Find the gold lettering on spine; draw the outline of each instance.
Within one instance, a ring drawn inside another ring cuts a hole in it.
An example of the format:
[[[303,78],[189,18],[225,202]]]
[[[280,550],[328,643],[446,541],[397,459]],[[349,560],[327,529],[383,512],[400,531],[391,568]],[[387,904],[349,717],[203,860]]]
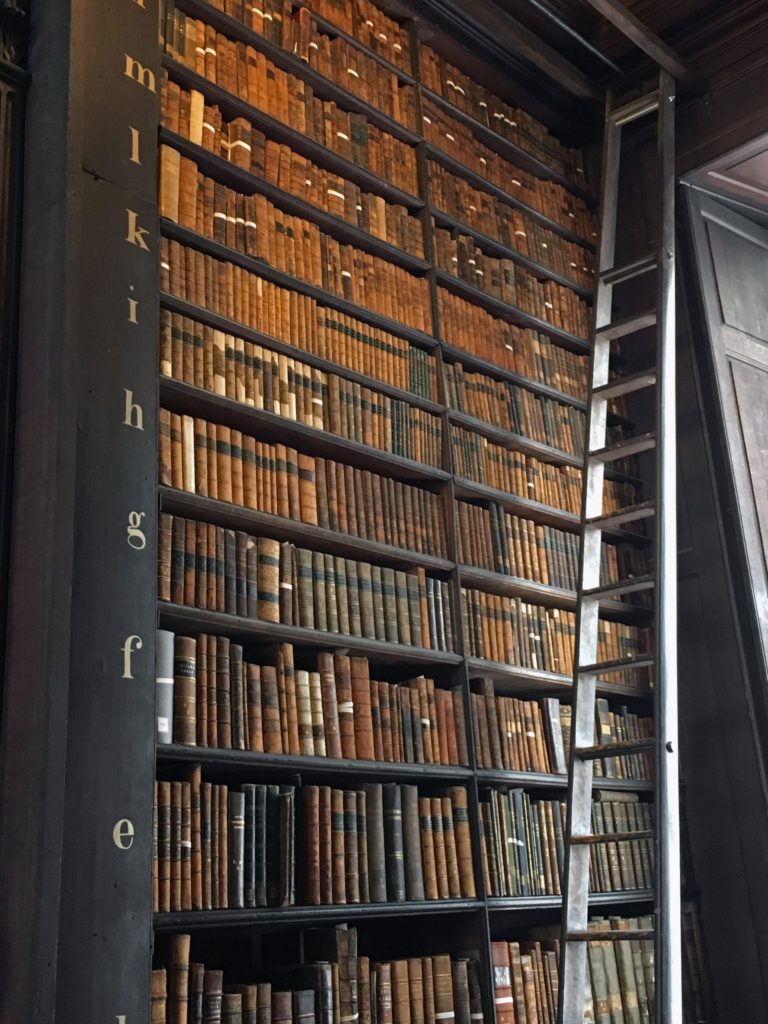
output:
[[[138,325],[138,319],[137,314],[139,305],[138,300],[129,295],[127,298],[129,309],[128,318],[128,322],[133,324]]]
[[[125,818],[117,821],[113,829],[112,834],[113,842],[118,849],[125,851],[129,850],[133,844],[135,832],[133,823],[129,819]]]
[[[156,92],[156,79],[153,71],[125,52],[125,63],[124,74],[152,92]]]
[[[139,155],[139,147],[140,139],[139,130],[133,127],[128,127],[131,135],[131,152],[130,161],[140,165],[141,161]]]
[[[139,404],[133,402],[133,392],[128,389],[123,389],[125,397],[124,415],[123,424],[143,431],[143,410]]]
[[[122,647],[123,661],[123,668],[122,679],[133,679],[132,666],[132,656],[135,650],[141,650],[143,646],[143,642],[140,636],[134,634],[127,637]]]
[[[128,517],[128,525],[126,529],[127,535],[127,543],[135,550],[143,550],[146,546],[146,537],[141,528],[141,522],[146,514],[143,512],[131,511]]]
[[[150,248],[145,236],[149,236],[149,230],[138,226],[138,214],[134,211],[127,209],[128,219],[128,232],[125,240],[130,244],[134,244],[145,251],[149,252]]]

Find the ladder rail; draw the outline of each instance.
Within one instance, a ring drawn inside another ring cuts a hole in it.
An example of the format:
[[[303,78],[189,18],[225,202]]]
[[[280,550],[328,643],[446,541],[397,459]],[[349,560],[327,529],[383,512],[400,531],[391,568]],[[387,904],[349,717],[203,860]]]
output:
[[[564,869],[558,1024],[583,1024],[585,996],[589,991],[587,964],[589,854],[595,842],[591,819],[593,760],[613,755],[594,745],[594,708],[599,668],[597,645],[603,522],[612,518],[603,514],[604,464],[618,446],[606,444],[606,410],[614,383],[608,381],[611,341],[636,331],[655,326],[657,365],[625,388],[616,386],[615,393],[626,393],[639,387],[656,385],[655,430],[642,444],[640,438],[626,447],[639,451],[654,448],[656,476],[654,500],[622,512],[639,518],[637,509],[655,517],[655,579],[643,585],[654,585],[654,633],[652,651],[638,659],[639,664],[654,666],[655,741],[649,741],[655,750],[655,913],[652,933],[655,945],[655,1024],[678,1024],[682,1017],[682,976],[679,807],[678,785],[675,345],[674,119],[675,85],[672,75],[661,67],[655,94],[617,107],[612,94],[607,96],[601,190],[602,215],[592,330],[587,411],[574,662],[574,703],[569,770]],[[652,111],[657,118],[659,191],[656,256],[615,267],[622,126]],[[657,269],[656,306],[652,314],[640,314],[612,323],[613,286],[647,271],[651,265]],[[628,935],[625,929],[605,934],[617,940]],[[640,584],[640,580],[613,585],[622,589]]]
[[[674,203],[675,183],[674,152],[675,81],[667,70],[661,71],[658,139],[659,189],[659,209],[657,357],[657,445],[656,449],[657,515],[655,542],[657,585],[654,622],[657,671],[654,701],[656,738],[656,856],[655,860],[657,903],[655,918],[656,1024],[672,1024],[683,1019],[682,978],[678,734],[677,679],[677,508],[676,485],[676,399],[675,290],[676,276]]]

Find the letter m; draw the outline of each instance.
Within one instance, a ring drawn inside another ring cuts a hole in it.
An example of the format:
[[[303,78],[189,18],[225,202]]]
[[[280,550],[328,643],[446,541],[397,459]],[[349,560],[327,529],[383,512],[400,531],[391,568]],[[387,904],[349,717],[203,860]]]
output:
[[[156,81],[154,72],[150,69],[145,67],[137,60],[126,53],[125,56],[125,67],[124,74],[152,92],[156,92]]]

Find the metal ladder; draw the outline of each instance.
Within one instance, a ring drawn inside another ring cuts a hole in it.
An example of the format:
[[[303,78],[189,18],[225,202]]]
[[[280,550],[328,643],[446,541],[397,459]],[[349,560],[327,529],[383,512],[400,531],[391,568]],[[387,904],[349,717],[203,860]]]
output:
[[[675,387],[674,80],[669,71],[660,70],[657,90],[620,106],[609,95],[606,106],[601,194],[602,220],[594,314],[585,453],[574,677],[574,702],[568,790],[558,1024],[583,1024],[587,991],[587,941],[598,940],[654,939],[655,946],[655,1024],[681,1024],[682,1012],[677,721],[677,624]],[[655,837],[655,923],[653,929],[588,931],[588,895],[590,847],[597,842]],[[615,266],[622,128],[650,114],[657,118],[659,199],[656,253],[621,266]],[[594,760],[655,749],[655,832],[599,835],[592,833],[591,813]],[[654,685],[655,739],[598,745],[594,741],[596,687],[601,676],[643,667],[650,668]],[[653,649],[636,658],[600,663],[597,656],[600,601],[642,590],[654,591]],[[602,533],[655,516],[655,568],[651,575],[600,586]],[[610,514],[602,514],[605,466],[618,459],[654,448],[656,475],[654,498]],[[617,443],[606,444],[607,404],[613,397],[656,386],[655,432]],[[623,337],[630,346],[634,334],[656,324],[656,366],[609,382],[610,343]],[[612,322],[613,286],[642,274],[657,274],[656,308],[646,313]]]

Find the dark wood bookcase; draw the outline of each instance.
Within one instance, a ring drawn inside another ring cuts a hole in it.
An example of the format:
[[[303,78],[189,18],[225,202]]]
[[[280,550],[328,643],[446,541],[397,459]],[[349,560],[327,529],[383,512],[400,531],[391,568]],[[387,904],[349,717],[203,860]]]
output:
[[[564,793],[565,776],[478,769],[471,726],[471,693],[478,678],[492,678],[499,694],[568,696],[572,680],[563,675],[470,658],[463,645],[461,605],[464,586],[573,610],[575,593],[460,564],[455,501],[496,501],[507,510],[574,533],[577,516],[460,477],[454,468],[450,430],[457,425],[546,462],[578,466],[581,459],[450,409],[443,368],[450,361],[583,409],[582,402],[441,341],[437,292],[443,287],[502,319],[546,334],[567,349],[586,354],[589,343],[436,268],[431,225],[462,226],[430,204],[428,159],[517,207],[523,203],[203,0],[180,0],[179,7],[255,47],[345,109],[358,111],[417,150],[420,194],[411,196],[215,86],[159,51],[158,0],[39,1],[32,16],[39,78],[30,94],[29,185],[47,199],[25,214],[25,232],[40,243],[25,256],[18,439],[24,453],[17,482],[7,691],[4,717],[0,862],[8,896],[3,902],[0,945],[7,983],[0,1001],[2,1019],[147,1024],[152,947],[171,931],[184,931],[258,954],[267,937],[300,959],[306,932],[345,920],[358,926],[373,956],[469,952],[479,960],[485,1021],[495,1021],[490,941],[559,920],[560,897],[490,898],[482,885],[479,792],[489,786],[522,787],[553,796]],[[354,783],[359,779],[467,786],[477,898],[404,903],[151,913],[152,785],[157,772],[169,778],[195,763],[213,780]],[[385,763],[168,745],[155,747],[155,628],[183,633],[212,632],[256,648],[280,640],[308,649],[359,653],[390,673],[427,672],[463,694],[469,756],[467,767]],[[159,138],[193,157],[204,172],[232,186],[257,189],[278,205],[321,226],[328,234],[427,278],[434,331],[426,335],[159,218],[156,193],[160,68],[169,76],[327,168],[418,214],[424,227],[425,258],[414,257],[160,129]],[[156,601],[157,509],[393,567],[422,566],[449,583],[456,650],[444,652],[263,622]],[[447,557],[428,556],[157,486],[157,411],[159,404],[424,487],[440,495],[448,540]],[[440,416],[443,439],[442,465],[429,467],[158,376],[159,307],[206,322]],[[437,368],[437,401],[419,398],[158,291],[158,250],[163,233],[405,338],[432,354]],[[418,116],[424,96],[470,127],[484,144],[530,172],[563,184],[562,175],[420,85],[416,22],[411,25],[415,74],[398,76],[416,89]],[[595,912],[651,913],[652,894],[640,890],[594,895]],[[489,254],[515,259],[538,278],[563,284],[562,276],[467,228]],[[602,692],[649,715],[650,697],[633,687],[606,686]],[[606,615],[646,625],[644,609],[609,606]],[[586,241],[528,207],[525,211],[566,240]],[[604,780],[604,788],[650,790],[651,783]],[[26,675],[45,682],[32,691],[22,684]],[[592,203],[585,186],[567,186]],[[39,984],[29,987],[30,964]]]

